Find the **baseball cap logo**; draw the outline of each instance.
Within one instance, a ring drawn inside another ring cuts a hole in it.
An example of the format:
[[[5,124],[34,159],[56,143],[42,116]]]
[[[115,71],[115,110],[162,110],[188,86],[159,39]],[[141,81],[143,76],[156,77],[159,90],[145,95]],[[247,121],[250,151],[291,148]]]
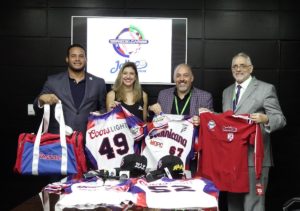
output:
[[[145,164],[140,162],[136,162],[134,167],[138,169],[145,170],[146,169],[146,165]]]
[[[142,175],[146,173],[145,172],[147,165],[147,159],[145,156],[134,154],[126,154],[122,159],[120,165],[120,170],[125,171],[125,170],[130,172],[130,177],[137,177]]]
[[[177,165],[174,165],[172,170],[175,171],[179,171],[183,170],[183,165],[179,164],[175,164]]]
[[[120,164],[121,168],[124,164],[124,157],[123,157]]]

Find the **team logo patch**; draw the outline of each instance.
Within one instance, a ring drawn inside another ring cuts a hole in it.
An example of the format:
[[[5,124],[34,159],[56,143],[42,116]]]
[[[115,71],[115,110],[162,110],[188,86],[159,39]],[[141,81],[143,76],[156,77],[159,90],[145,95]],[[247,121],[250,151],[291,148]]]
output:
[[[208,123],[208,127],[211,131],[216,125],[216,124],[214,120],[210,120]]]
[[[186,124],[182,124],[182,128],[180,132],[182,133],[183,132],[187,130],[187,125]]]
[[[261,183],[257,183],[259,184],[256,184],[256,193],[259,197],[260,196],[264,195],[264,188],[262,184]]]
[[[139,126],[136,126],[131,128],[130,129],[131,132],[135,137],[139,132],[140,127]]]
[[[231,142],[234,138],[234,134],[233,133],[229,133],[228,132],[227,137],[228,142]]]

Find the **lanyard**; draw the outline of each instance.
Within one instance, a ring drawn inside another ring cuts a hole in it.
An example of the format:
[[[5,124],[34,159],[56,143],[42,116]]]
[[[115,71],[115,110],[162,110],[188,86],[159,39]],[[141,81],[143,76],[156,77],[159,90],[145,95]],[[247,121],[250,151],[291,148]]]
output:
[[[184,105],[184,106],[181,111],[180,115],[182,115],[184,112],[190,100],[191,96],[191,91],[189,95],[189,96]],[[179,113],[178,104],[177,100],[177,96],[175,96],[175,101],[176,111],[178,115]]]

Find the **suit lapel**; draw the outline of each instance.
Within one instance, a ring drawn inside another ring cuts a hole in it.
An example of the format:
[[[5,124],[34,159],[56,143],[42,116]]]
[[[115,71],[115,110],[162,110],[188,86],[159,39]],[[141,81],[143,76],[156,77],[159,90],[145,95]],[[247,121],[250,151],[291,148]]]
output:
[[[190,105],[190,115],[194,114],[198,114],[198,110],[197,112],[198,108],[194,106],[199,104],[196,103],[197,98],[194,87],[192,90]]]
[[[65,94],[65,98],[66,100],[64,101],[69,102],[73,103],[72,104],[72,108],[73,106],[75,109],[75,107],[71,91],[70,86],[69,82],[70,83],[68,72],[66,70],[66,75],[65,73],[63,79],[62,77],[63,83],[62,81],[64,91],[63,89],[63,91]]]
[[[257,81],[255,77],[252,77],[252,79],[248,86],[237,105],[236,110],[236,111],[244,104],[246,105],[250,95],[253,93],[257,86]]]
[[[166,100],[166,105],[167,103],[166,107],[168,110],[167,109],[166,113],[171,114],[173,104],[175,96],[174,94],[175,90],[175,87],[171,89],[171,94],[170,92],[168,96],[165,97],[169,100]]]
[[[223,103],[224,103],[223,107],[223,111],[232,110],[233,108],[232,99],[233,101],[233,94],[235,90],[234,91],[235,87],[235,84],[232,84],[224,94],[224,98]]]

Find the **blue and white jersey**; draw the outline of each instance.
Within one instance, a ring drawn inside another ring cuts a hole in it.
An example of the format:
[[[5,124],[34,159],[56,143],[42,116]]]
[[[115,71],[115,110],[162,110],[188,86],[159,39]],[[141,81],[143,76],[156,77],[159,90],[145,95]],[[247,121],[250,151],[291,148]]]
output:
[[[91,163],[95,169],[111,169],[119,167],[122,159],[125,155],[134,153],[137,149],[135,149],[135,142],[144,136],[144,123],[120,105],[109,112],[101,115],[91,114],[88,121],[86,136],[86,148],[87,156]]]
[[[152,182],[148,182],[143,179],[138,179],[135,183],[131,188],[131,193],[138,195],[136,199],[136,206],[145,206],[149,208],[170,209],[202,208],[216,208],[217,211],[218,203],[218,194],[219,192],[211,181],[205,179],[199,178],[190,179],[184,180],[175,180],[164,177],[158,180]]]
[[[71,189],[70,193],[60,195],[60,199],[58,201],[55,206],[55,210],[64,210],[64,208],[70,208],[85,209],[83,210],[90,209],[94,209],[100,207],[112,207],[119,208],[118,210],[128,203],[135,202],[136,200],[136,196],[127,190],[130,188],[126,185],[120,185],[118,180],[105,180],[105,182],[101,179],[97,179],[97,180],[75,183],[71,185]]]
[[[155,123],[149,124],[154,128],[148,127],[149,132],[145,138],[142,148],[142,155],[146,156],[147,160],[147,168],[152,169],[156,169],[159,159],[167,155],[174,155],[180,157],[185,166],[185,169],[189,169],[188,164],[190,160],[193,156],[193,151],[195,135],[197,131],[191,121],[190,117],[182,115],[163,114],[156,117],[160,121],[164,123],[162,124]],[[156,119],[153,120],[156,121]]]

